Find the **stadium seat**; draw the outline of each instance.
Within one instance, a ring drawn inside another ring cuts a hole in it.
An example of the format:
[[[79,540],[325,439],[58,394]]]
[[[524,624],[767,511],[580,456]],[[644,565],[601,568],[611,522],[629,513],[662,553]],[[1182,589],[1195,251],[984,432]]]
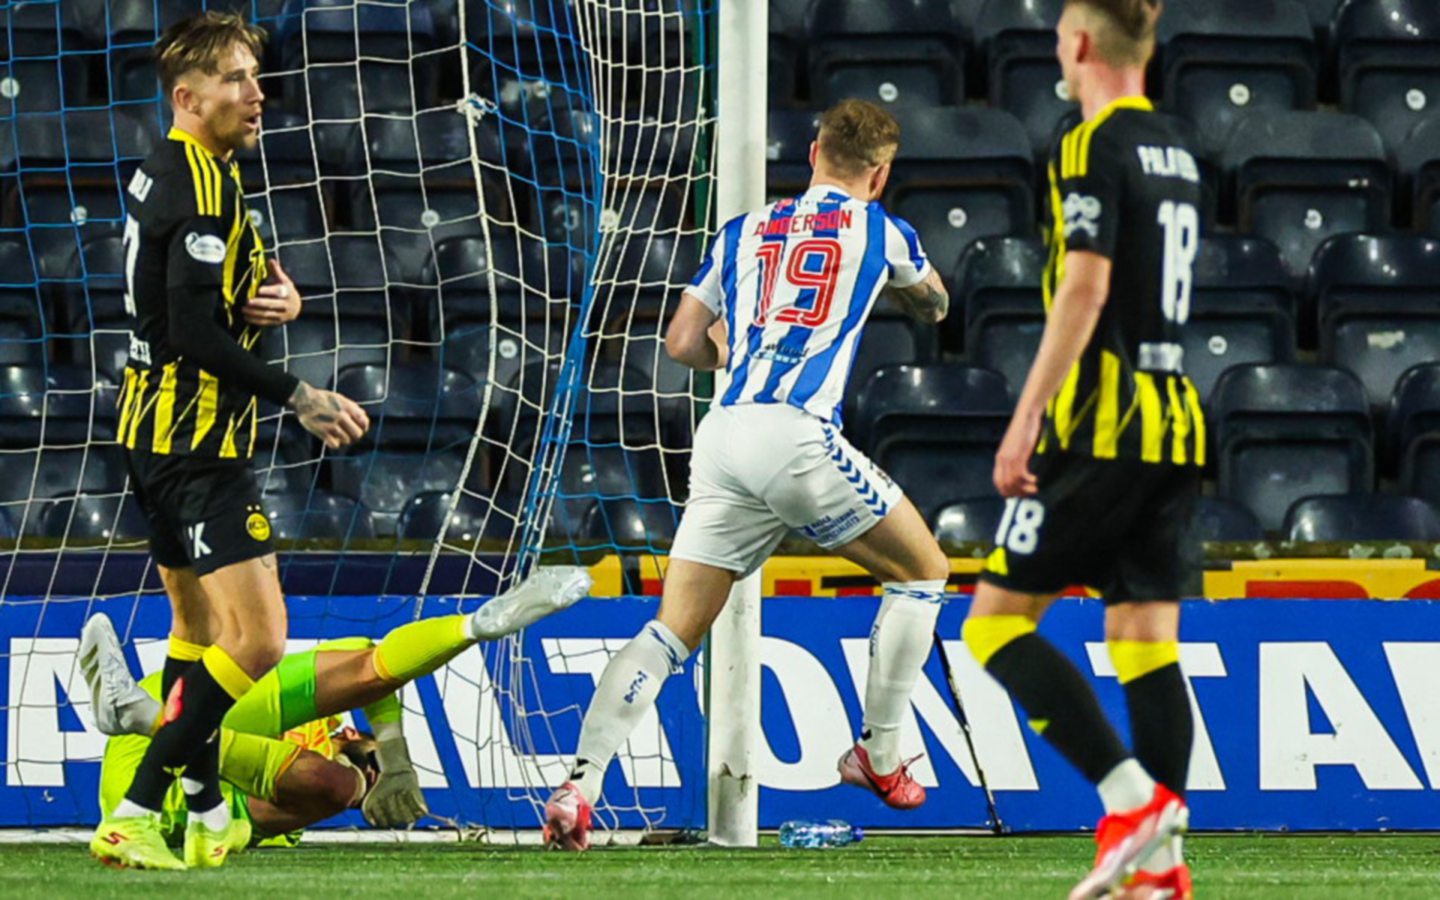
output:
[[[422,53],[434,46],[435,26],[430,7],[425,3],[394,4],[372,3],[356,4],[347,0],[288,0],[282,10],[277,37],[285,67],[295,69],[326,62],[349,62],[359,59],[407,61],[412,54]]]
[[[277,409],[261,401],[258,427],[254,446],[255,480],[262,493],[297,492],[308,492],[320,483],[322,461],[318,449],[313,448],[314,440],[299,425],[292,413],[280,420]]]
[[[809,150],[818,133],[819,113],[811,111],[779,110],[771,109],[767,119],[766,176],[767,197],[774,199],[798,195],[804,191],[810,180]]]
[[[1197,502],[1191,525],[1192,534],[1202,542],[1259,541],[1264,540],[1264,532],[1258,520],[1246,507],[1234,502],[1214,497],[1199,497]]]
[[[398,536],[403,539],[429,541],[441,540],[450,546],[469,549],[479,540],[511,542],[517,535],[520,525],[511,507],[519,502],[512,499],[508,505],[497,497],[497,502],[469,493],[462,493],[455,502],[453,492],[425,491],[410,498],[401,513],[398,524]],[[457,504],[451,509],[452,502]]]
[[[1248,363],[1290,362],[1294,359],[1296,338],[1292,296],[1288,288],[1289,280],[1276,248],[1265,239],[1227,235],[1203,237],[1194,264],[1189,322],[1181,331],[1185,369],[1205,403],[1222,373],[1231,366]]]
[[[125,485],[126,467],[118,447],[112,444],[97,444],[88,448],[43,448],[39,450],[0,450],[0,502],[7,502],[74,496],[79,493],[103,494],[120,492]]]
[[[1375,494],[1350,496],[1313,496],[1297,500],[1287,512],[1283,529],[1289,540],[1327,542],[1350,541],[1440,541],[1440,515],[1430,503],[1416,497]]]
[[[486,0],[461,0],[465,5],[465,34],[461,37],[471,44],[479,55],[493,60],[496,67],[518,70],[532,76],[541,76],[555,83],[576,84],[578,79],[573,19],[564,14],[565,7],[553,4],[546,0],[513,0],[502,5]]]
[[[39,536],[51,538],[64,538],[67,545],[73,542],[97,541],[133,542],[147,539],[149,532],[148,523],[133,494],[110,493],[106,494],[81,494],[71,498],[62,498],[46,502],[37,515],[32,514],[30,525],[37,526],[33,533]]]
[[[503,323],[493,327],[487,324],[466,323],[451,325],[440,349],[441,365],[466,373],[479,383],[489,379],[498,384],[507,384],[514,380],[522,366],[531,359],[562,354],[564,350],[564,334],[557,329],[548,328],[543,324],[524,326],[511,323]],[[494,360],[493,377],[490,370],[492,355]]]
[[[529,291],[545,292],[534,305],[535,318],[543,322],[545,317],[545,296],[552,296],[543,257],[533,260],[527,258],[523,271],[515,239],[505,232],[492,231],[490,243],[478,236],[455,237],[438,242],[425,264],[421,277],[422,284],[433,286],[423,302],[429,338],[436,341],[451,331],[489,324],[493,317],[508,324],[527,321],[525,305]],[[494,288],[492,293],[490,269],[494,267]]]
[[[114,328],[128,330],[132,324],[125,308],[124,253],[123,239],[119,233],[92,237],[72,255],[63,273],[67,298],[66,327],[73,333],[84,333],[96,328]]]
[[[1412,235],[1341,235],[1327,241],[1316,254],[1310,273],[1310,292],[1319,315],[1319,341],[1321,360],[1351,370],[1365,385],[1372,408],[1379,410],[1389,402],[1399,377],[1412,366],[1440,359],[1440,307],[1435,290],[1440,283],[1440,240]]]
[[[1002,237],[981,239],[970,245],[959,261],[952,281],[958,292],[955,296],[959,309],[952,311],[950,319],[964,322],[964,344],[967,357],[973,364],[999,372],[1016,391],[1023,385],[1038,349],[1045,321],[1042,281],[1048,253],[1038,239]]]
[[[593,275],[595,287],[591,322],[606,323],[621,315],[627,321],[639,317],[660,318],[678,304],[683,286],[687,285],[698,269],[700,252],[693,237],[646,233],[644,224],[637,223],[638,233],[626,239],[598,262]]]
[[[873,372],[885,366],[908,364],[928,364],[938,358],[935,327],[923,325],[904,315],[890,309],[881,309],[873,312],[864,327],[851,367],[843,407],[843,416],[846,421],[853,419],[860,390]]]
[[[1219,496],[1246,505],[1268,531],[1279,529],[1289,506],[1298,498],[1318,494],[1370,492],[1374,482],[1373,432],[1363,385],[1347,371],[1323,366],[1250,364],[1231,368],[1219,380],[1212,397],[1212,427],[1215,433]]]
[[[886,195],[886,207],[915,226],[933,263],[943,272],[950,271],[967,244],[980,237],[1033,232],[1032,164],[1029,140],[1021,124],[1005,111],[979,108],[951,109],[899,110],[902,138]]]
[[[1006,502],[1002,497],[987,497],[973,500],[964,500],[947,504],[935,513],[933,527],[935,537],[943,544],[988,543],[993,542]]]
[[[48,366],[0,366],[0,443],[0,447],[29,448],[58,445],[82,445],[89,441],[114,441],[116,430],[118,390],[112,385],[95,384],[88,369],[53,364]]]
[[[43,364],[46,354],[45,340],[42,331],[37,331],[35,325],[20,320],[8,319],[0,319],[0,365],[12,365],[29,366]]]
[[[1328,238],[1339,233],[1384,231],[1389,225],[1392,197],[1392,179],[1383,143],[1373,127],[1359,117],[1321,112],[1277,112],[1247,116],[1233,129],[1224,153],[1224,168],[1234,184],[1239,228],[1270,240],[1278,246],[1291,278],[1297,282],[1304,276],[1315,250]]]
[[[300,317],[283,328],[269,329],[262,333],[262,351],[266,360],[279,361],[286,370],[307,383],[318,386],[329,384],[339,371],[351,366],[367,364],[383,366],[393,349],[389,346],[390,335],[383,323],[361,319],[341,318],[338,322],[332,317]]]
[[[664,470],[653,464],[655,460],[617,446],[597,446],[576,442],[567,449],[561,468],[559,484],[561,496],[609,499],[630,497],[649,500],[669,497]]]
[[[382,536],[394,536],[399,515],[409,498],[423,491],[454,491],[459,484],[466,458],[465,448],[428,453],[401,453],[381,452],[329,457],[332,490],[336,493],[357,500],[370,511],[376,534]]]
[[[1400,491],[1440,504],[1440,363],[1433,362],[1413,368],[1400,377],[1390,404],[1386,430],[1387,456],[1393,469],[1398,470]]]
[[[1396,148],[1422,119],[1433,118],[1440,105],[1440,6],[1430,0],[1350,0],[1339,10],[1333,26],[1342,109],[1362,116],[1374,124],[1390,148]]]
[[[123,109],[74,110],[47,116],[21,116],[12,125],[19,160],[24,222],[31,230],[29,236],[38,254],[59,250],[64,260],[97,224],[112,229],[119,226],[122,213],[121,187],[151,150],[159,136],[154,125]]]
[[[768,7],[767,65],[769,109],[773,110],[796,106],[802,97],[800,86],[805,79],[806,25],[806,13],[811,0],[771,0]]]
[[[1216,0],[1200,3],[1168,4],[1157,25],[1166,107],[1199,126],[1209,148],[1218,150],[1239,119],[1246,115],[1313,109],[1316,103],[1318,61],[1308,11],[1295,0]]]
[[[667,551],[679,526],[680,508],[667,501],[644,502],[627,499],[602,501],[592,506],[580,533],[575,540],[576,548],[580,550],[608,547],[619,553],[650,553]]]
[[[44,336],[47,330],[44,308],[31,249],[23,239],[0,239],[0,364],[25,364],[42,362],[45,354]]]
[[[0,52],[0,59],[4,59],[5,77],[13,82],[12,87],[0,96],[0,114],[10,119],[16,113],[54,112],[64,107],[84,106],[91,101],[89,63],[98,57],[91,53],[96,45],[87,37],[87,21],[93,21],[97,11],[95,3],[71,0],[65,3],[10,3],[0,8],[0,28],[8,38]],[[102,5],[98,10],[101,20],[106,16]]]
[[[965,57],[962,26],[954,19],[947,0],[910,0],[882,3],[857,3],[846,0],[814,0],[808,13],[809,75],[813,99],[825,107],[852,96],[889,106],[915,108],[957,104],[964,96]]]
[[[87,41],[93,46],[105,48],[105,53],[97,58],[102,62],[108,60],[111,88],[110,101],[160,100],[160,88],[152,55],[157,38],[164,29],[196,11],[194,3],[189,0],[154,0],[156,2],[95,4],[97,14],[85,21]]]
[[[1440,238],[1440,116],[1435,116],[1418,123],[1397,152],[1397,161],[1405,186],[1404,193],[1410,205],[1410,222],[1418,230]]]
[[[990,105],[1013,113],[1025,125],[1036,161],[1047,157],[1058,126],[1065,115],[1076,107],[1065,84],[1057,58],[1055,28],[1064,4],[1061,0],[989,0],[982,8],[975,26],[976,44],[985,58],[988,75],[988,96]]]
[[[362,504],[349,497],[332,494],[323,491],[272,492],[264,495],[262,504],[271,523],[272,537],[277,540],[296,540],[323,539],[347,541],[351,539],[373,539],[376,535],[374,524],[369,513]]]
[[[991,480],[994,452],[1007,426],[1013,404],[1002,376],[987,370],[952,363],[923,366],[891,366],[876,371],[861,391],[852,442],[866,449],[873,460],[894,478],[927,517],[949,498],[994,496]]]
[[[483,385],[462,372],[425,363],[392,363],[388,366],[365,364],[342,368],[334,380],[334,389],[366,408],[371,420],[371,430],[361,442],[386,449],[437,450],[454,446],[466,448],[480,425]]]

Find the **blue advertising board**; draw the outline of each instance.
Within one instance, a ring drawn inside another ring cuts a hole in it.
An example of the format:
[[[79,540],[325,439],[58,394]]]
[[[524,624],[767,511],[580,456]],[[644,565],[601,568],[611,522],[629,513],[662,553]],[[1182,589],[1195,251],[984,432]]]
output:
[[[1440,604],[1433,602],[1239,600],[1185,604],[1182,653],[1197,719],[1190,792],[1196,829],[1440,829]],[[406,730],[433,812],[456,821],[500,828],[536,828],[547,787],[563,781],[585,707],[606,662],[656,611],[654,598],[590,599],[529,629],[521,640],[472,649],[405,691]],[[901,739],[906,756],[924,754],[912,769],[930,791],[926,806],[907,814],[889,810],[867,793],[837,784],[835,763],[859,728],[874,597],[770,598],[763,606],[761,743],[758,767],[762,828],[795,817],[835,817],[871,827],[936,828],[989,827],[986,802],[936,657],[927,666]],[[129,638],[132,669],[151,671],[162,661],[169,614],[165,598],[150,594],[102,601],[7,598],[0,605],[0,826],[66,825],[95,822],[98,761],[105,739],[90,728],[87,689],[73,667],[80,627],[90,612],[106,611]],[[945,608],[939,624],[971,724],[980,768],[994,791],[1002,825],[1009,830],[1067,830],[1092,826],[1100,811],[1092,789],[1038,736],[957,639],[968,599],[956,596]],[[705,820],[704,666],[694,658],[663,689],[655,714],[645,720],[608,774],[602,820],[625,827],[702,828]],[[469,609],[481,602],[451,597],[290,597],[292,649],[350,634],[376,637],[417,617]],[[1125,733],[1125,706],[1101,639],[1102,607],[1095,600],[1058,603],[1041,629],[1094,678],[1104,707]]]

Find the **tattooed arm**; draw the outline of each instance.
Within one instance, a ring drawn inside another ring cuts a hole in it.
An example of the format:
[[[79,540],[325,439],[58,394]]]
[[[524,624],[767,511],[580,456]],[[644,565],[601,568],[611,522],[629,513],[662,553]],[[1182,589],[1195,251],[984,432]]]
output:
[[[932,267],[926,279],[905,288],[887,287],[885,292],[892,303],[919,321],[932,324],[942,321],[947,316],[950,299],[947,291],[937,271]]]
[[[309,432],[322,440],[328,448],[335,449],[345,446],[362,437],[369,427],[368,416],[358,404],[338,393],[315,388],[300,380],[286,405],[295,411],[302,426]]]

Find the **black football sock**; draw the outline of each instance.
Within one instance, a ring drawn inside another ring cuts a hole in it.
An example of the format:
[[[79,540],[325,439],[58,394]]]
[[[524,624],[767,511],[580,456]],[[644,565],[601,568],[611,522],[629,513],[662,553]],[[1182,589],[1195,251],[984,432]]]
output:
[[[1180,796],[1184,797],[1194,733],[1193,717],[1184,678],[1178,663],[1171,663],[1124,684],[1131,725],[1132,739],[1136,758],[1153,778]]]
[[[200,662],[193,663],[179,678],[166,700],[162,725],[153,738],[126,794],[126,799],[148,810],[159,811],[173,779],[172,771],[190,764],[193,759],[203,754],[227,712],[254,682],[220,647],[210,647]],[[205,773],[202,761],[200,773]]]
[[[1069,659],[1045,639],[1033,632],[1011,640],[991,655],[985,667],[1010,693],[1025,711],[1032,727],[1095,784],[1130,755],[1102,711],[1091,687]]]

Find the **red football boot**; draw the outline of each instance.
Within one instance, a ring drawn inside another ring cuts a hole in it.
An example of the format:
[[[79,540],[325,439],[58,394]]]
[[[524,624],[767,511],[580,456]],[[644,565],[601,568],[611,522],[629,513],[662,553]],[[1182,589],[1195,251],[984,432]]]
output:
[[[891,774],[879,775],[873,771],[867,751],[858,742],[839,759],[837,766],[842,782],[872,791],[887,805],[893,808],[905,810],[917,808],[925,802],[926,790],[908,773],[908,765],[915,760],[905,761]]]
[[[583,851],[589,848],[591,827],[592,807],[573,783],[567,782],[551,795],[545,806],[546,821],[544,827],[544,838],[546,845],[574,851]]]

